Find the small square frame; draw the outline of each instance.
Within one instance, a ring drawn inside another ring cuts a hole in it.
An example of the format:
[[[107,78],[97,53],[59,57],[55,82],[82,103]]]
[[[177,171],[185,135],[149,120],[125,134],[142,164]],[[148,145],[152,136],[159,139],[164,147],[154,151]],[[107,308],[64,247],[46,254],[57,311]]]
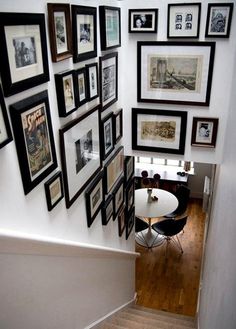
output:
[[[113,221],[115,219],[114,214],[114,207],[113,194],[109,194],[105,202],[103,203],[101,211],[102,213],[102,225],[107,225],[110,219],[113,217]]]
[[[158,17],[158,9],[153,8],[149,8],[147,9],[129,9],[129,33],[157,33]]]
[[[114,142],[113,135],[114,137],[113,130],[113,112],[111,112],[101,120],[101,149],[102,159],[105,160],[113,150],[114,148]]]
[[[62,175],[61,171],[59,172],[58,172],[52,177],[44,184],[48,211],[50,211],[63,199],[64,195],[63,184],[62,179]]]
[[[85,66],[87,71],[87,84],[88,96],[88,100],[91,101],[99,96],[99,91],[98,68],[98,64],[96,63],[91,63],[93,64],[88,64]]]
[[[193,117],[192,130],[191,145],[194,146],[213,148],[215,148],[217,136],[219,118],[215,118],[194,117]]]
[[[114,135],[113,139],[115,144],[117,144],[122,137],[123,135],[123,109],[121,109],[116,112],[116,113],[113,114],[113,129]]]
[[[0,149],[4,147],[6,145],[13,140],[12,134],[8,117],[5,103],[3,95],[1,85],[0,87]]]

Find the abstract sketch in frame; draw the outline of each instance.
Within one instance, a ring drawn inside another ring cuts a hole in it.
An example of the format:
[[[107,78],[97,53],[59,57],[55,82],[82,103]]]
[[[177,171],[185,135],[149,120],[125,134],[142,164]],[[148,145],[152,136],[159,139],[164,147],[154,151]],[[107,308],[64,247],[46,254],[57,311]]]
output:
[[[185,148],[185,143],[187,120],[187,112],[183,111],[179,111],[159,110],[150,109],[132,108],[132,149],[152,152],[156,152],[178,154],[184,154]]]
[[[232,15],[234,4],[235,3],[229,3],[225,2],[227,3],[209,3],[208,6],[207,19],[206,24],[205,37],[220,38],[228,38],[230,34]]]
[[[101,150],[102,158],[104,161],[113,150],[114,149],[113,130],[113,112],[112,112],[107,115],[101,120]]]
[[[191,145],[194,146],[204,147],[215,148],[217,136],[219,118],[209,118],[197,117],[193,117],[192,130]]]
[[[37,94],[10,105],[10,112],[16,147],[21,174],[24,189],[24,193],[27,194],[52,172],[57,166],[57,162],[54,141],[49,105],[48,94],[46,90]]]
[[[107,50],[122,46],[121,45],[121,28],[120,24],[121,20],[120,15],[120,8],[116,7],[104,6],[99,6],[100,31],[101,46],[101,50]]]
[[[99,95],[99,91],[98,72],[98,64],[96,63],[91,63],[93,64],[88,64],[84,67],[86,67],[87,75],[87,82],[88,100],[90,101],[98,97]]]
[[[48,81],[49,77],[45,23],[45,18],[44,14],[20,13],[0,13],[0,42],[1,46],[0,67],[3,91],[5,96],[9,96],[33,87]]]
[[[215,42],[166,42],[162,41],[158,42],[147,41],[145,42],[138,42],[138,70],[137,74],[138,82],[138,102],[162,103],[209,106],[210,98],[215,50]]]
[[[101,211],[102,215],[102,225],[107,225],[107,224],[112,217],[113,217],[113,221],[115,219],[114,214],[114,209],[113,194],[109,194],[105,202],[103,203]]]
[[[6,145],[13,140],[12,135],[12,134],[8,117],[5,103],[3,95],[1,85],[0,87],[0,149]]]
[[[158,17],[158,9],[151,8],[145,9],[129,9],[129,33],[157,33]]]
[[[59,171],[44,184],[48,211],[50,211],[63,199],[64,195],[62,179],[62,175],[61,171]]]
[[[58,3],[47,3],[48,13],[48,18],[49,30],[50,42],[52,61],[57,62],[72,57],[73,53],[72,52],[72,36],[71,25],[70,8],[70,4]]]
[[[123,109],[119,109],[118,111],[113,114],[113,124],[114,130],[113,128],[114,136],[114,142],[116,145],[121,138],[122,138],[123,134]]]

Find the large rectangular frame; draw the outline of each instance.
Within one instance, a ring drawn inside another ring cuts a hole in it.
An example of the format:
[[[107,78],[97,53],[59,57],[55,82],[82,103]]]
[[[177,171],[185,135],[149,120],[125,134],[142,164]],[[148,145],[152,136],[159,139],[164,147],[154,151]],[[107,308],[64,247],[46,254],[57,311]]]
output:
[[[11,130],[9,121],[3,95],[1,85],[0,87],[0,149],[6,145],[13,140]]]
[[[101,50],[109,50],[121,46],[121,28],[120,24],[121,20],[120,15],[120,8],[118,7],[104,6],[99,6],[100,31],[101,46]]]
[[[153,42],[149,41],[143,42],[138,42],[138,55],[137,78],[138,83],[137,88],[138,92],[137,96],[139,102],[159,103],[180,104],[196,105],[209,106],[212,80],[215,46],[215,42]]]
[[[185,143],[187,120],[187,112],[183,111],[179,111],[159,110],[150,109],[132,108],[132,149],[152,152],[156,152],[178,154],[184,154],[185,147]]]

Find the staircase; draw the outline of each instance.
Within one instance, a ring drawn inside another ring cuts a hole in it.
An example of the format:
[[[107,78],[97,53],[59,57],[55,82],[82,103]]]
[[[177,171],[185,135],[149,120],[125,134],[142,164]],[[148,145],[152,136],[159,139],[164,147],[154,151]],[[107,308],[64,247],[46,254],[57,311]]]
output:
[[[116,313],[98,325],[92,328],[97,329],[122,329],[126,328],[133,329],[179,329],[196,328],[194,318],[187,316],[170,313],[163,311],[155,310],[136,305],[132,305],[127,307]]]

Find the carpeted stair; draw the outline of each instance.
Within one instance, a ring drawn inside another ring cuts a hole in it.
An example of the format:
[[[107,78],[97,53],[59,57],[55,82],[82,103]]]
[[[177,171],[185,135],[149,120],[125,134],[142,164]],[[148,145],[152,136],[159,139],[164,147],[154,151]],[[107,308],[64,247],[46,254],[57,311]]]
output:
[[[122,329],[126,328],[133,329],[183,329],[196,328],[195,322],[194,318],[182,315],[174,314],[163,311],[155,310],[136,305],[132,305],[116,313],[95,327],[93,329]]]

